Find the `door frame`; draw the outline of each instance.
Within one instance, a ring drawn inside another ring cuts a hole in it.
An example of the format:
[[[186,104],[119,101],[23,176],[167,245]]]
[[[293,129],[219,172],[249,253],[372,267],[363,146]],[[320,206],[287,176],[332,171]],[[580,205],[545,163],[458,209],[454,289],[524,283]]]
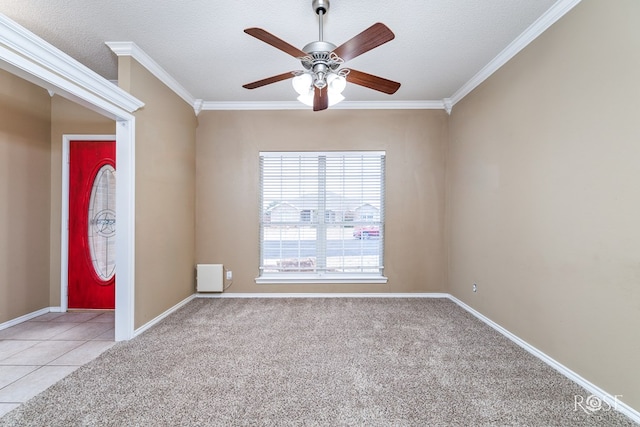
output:
[[[62,139],[62,200],[61,219],[62,223],[61,232],[61,273],[60,277],[61,283],[60,298],[61,296],[60,307],[62,312],[68,311],[68,264],[69,260],[68,256],[69,246],[69,187],[70,181],[69,177],[70,161],[70,143],[73,141],[83,142],[100,141],[116,141],[116,135],[67,134],[63,134]],[[117,198],[118,167],[117,156],[116,159],[116,196]],[[116,256],[117,258],[118,248],[116,241]],[[118,285],[118,280],[116,276],[116,290]],[[119,225],[117,221],[116,228]]]
[[[116,288],[115,341],[127,340],[134,337],[135,253],[135,117],[133,113],[143,107],[144,103],[15,22],[0,13],[0,68],[49,91],[51,96],[56,94],[109,118],[116,122],[116,158],[118,162],[119,179],[116,185],[117,214],[120,232],[116,238],[117,251],[116,258],[116,273],[119,278]]]

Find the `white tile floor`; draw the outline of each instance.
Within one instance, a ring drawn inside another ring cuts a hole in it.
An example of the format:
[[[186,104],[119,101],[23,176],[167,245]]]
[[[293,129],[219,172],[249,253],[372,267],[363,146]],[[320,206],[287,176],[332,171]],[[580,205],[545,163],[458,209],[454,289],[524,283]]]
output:
[[[73,312],[71,313],[49,313],[0,331],[0,417],[55,383],[79,367],[95,358],[114,344],[114,312]]]

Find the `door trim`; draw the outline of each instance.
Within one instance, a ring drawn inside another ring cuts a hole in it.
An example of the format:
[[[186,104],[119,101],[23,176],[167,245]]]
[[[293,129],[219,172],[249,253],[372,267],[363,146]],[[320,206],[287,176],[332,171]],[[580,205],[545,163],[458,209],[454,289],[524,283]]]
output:
[[[119,173],[116,182],[116,209],[118,221],[118,228],[123,225],[123,232],[116,235],[116,284],[115,319],[116,326],[115,337],[116,341],[124,340],[132,338],[134,329],[133,312],[133,281],[126,278],[133,276],[132,266],[133,262],[122,261],[129,257],[133,250],[127,251],[129,247],[133,248],[131,224],[134,222],[126,220],[126,210],[123,215],[119,202],[120,192],[124,189],[130,190],[124,195],[128,200],[135,197],[132,193],[133,184],[126,173]],[[117,135],[90,135],[64,134],[62,138],[62,199],[60,239],[60,309],[64,312],[68,310],[69,282],[69,154],[71,141],[116,141],[116,171],[120,170],[120,163],[118,159],[118,152],[126,149],[128,157],[132,157],[127,147],[117,143]],[[131,158],[129,162],[123,161],[126,171],[126,164],[133,165]],[[116,122],[116,129],[123,126],[121,122]],[[131,234],[125,233],[129,229]],[[121,233],[126,235],[120,237]]]
[[[62,144],[62,157],[63,161],[62,168],[62,191],[61,228],[61,268],[60,283],[61,289],[60,294],[61,298],[60,305],[62,313],[68,311],[68,262],[69,240],[69,189],[70,143],[73,141],[116,141],[116,135],[86,135],[64,134]],[[116,245],[116,254],[119,248]],[[116,172],[118,166],[116,161]]]

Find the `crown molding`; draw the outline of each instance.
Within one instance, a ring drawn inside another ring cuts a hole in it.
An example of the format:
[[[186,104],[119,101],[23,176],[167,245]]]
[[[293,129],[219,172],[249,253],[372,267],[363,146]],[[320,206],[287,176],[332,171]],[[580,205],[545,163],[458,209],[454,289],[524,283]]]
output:
[[[441,109],[451,114],[453,106],[481,84],[506,63],[578,4],[582,0],[559,0],[493,59],[451,96],[442,100],[408,101],[345,101],[329,108],[332,109],[386,109],[390,110],[419,109]],[[231,102],[205,101],[194,97],[176,80],[133,42],[106,42],[107,46],[118,56],[131,56],[185,101],[193,107],[196,115],[205,110],[213,111],[226,110],[308,110],[308,107],[296,101],[257,102]]]
[[[227,102],[205,101],[202,104],[201,110],[278,110],[301,110],[310,108],[297,101],[267,102],[260,102],[256,101],[246,102]]]
[[[2,52],[1,59],[22,77],[33,82],[35,78],[38,83],[51,92],[58,93],[64,93],[85,105],[95,105],[117,116],[124,116],[123,112],[132,113],[145,104],[106,79],[40,38],[4,15],[0,14],[0,48]]]
[[[442,101],[433,101],[425,100],[423,101],[345,101],[329,108],[336,109],[391,109],[395,110],[418,109],[444,109],[444,105]]]
[[[453,105],[453,102],[451,98],[445,98],[442,100],[443,106],[443,107],[449,116],[451,114]]]
[[[417,109],[445,109],[443,101],[344,101],[329,108],[332,109],[381,109],[394,110]],[[309,107],[297,101],[265,102],[218,102],[206,101],[202,103],[201,110],[310,110]]]
[[[133,42],[104,42],[117,56],[129,56],[133,58],[186,102],[195,109],[197,99],[190,93],[174,78],[147,54],[138,46]]]
[[[513,41],[501,52],[466,83],[453,94],[450,99],[453,106],[477,87],[540,35],[578,4],[582,0],[558,0],[553,6],[532,24],[519,36]]]

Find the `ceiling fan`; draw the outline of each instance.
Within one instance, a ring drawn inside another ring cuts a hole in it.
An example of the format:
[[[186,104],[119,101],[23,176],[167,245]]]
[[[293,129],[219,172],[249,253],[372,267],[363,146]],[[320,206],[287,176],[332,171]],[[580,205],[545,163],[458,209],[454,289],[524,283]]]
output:
[[[312,8],[319,16],[319,40],[309,43],[301,50],[260,28],[246,28],[244,32],[300,60],[304,70],[291,71],[243,85],[247,89],[253,89],[292,78],[293,87],[299,94],[298,100],[312,107],[314,111],[324,110],[345,98],[341,94],[348,82],[389,94],[395,93],[400,88],[400,83],[350,68],[340,68],[344,63],[385,43],[392,40],[395,36],[389,28],[381,23],[376,23],[351,39],[337,47],[333,44],[323,40],[323,17],[329,10],[330,0],[312,0]]]

